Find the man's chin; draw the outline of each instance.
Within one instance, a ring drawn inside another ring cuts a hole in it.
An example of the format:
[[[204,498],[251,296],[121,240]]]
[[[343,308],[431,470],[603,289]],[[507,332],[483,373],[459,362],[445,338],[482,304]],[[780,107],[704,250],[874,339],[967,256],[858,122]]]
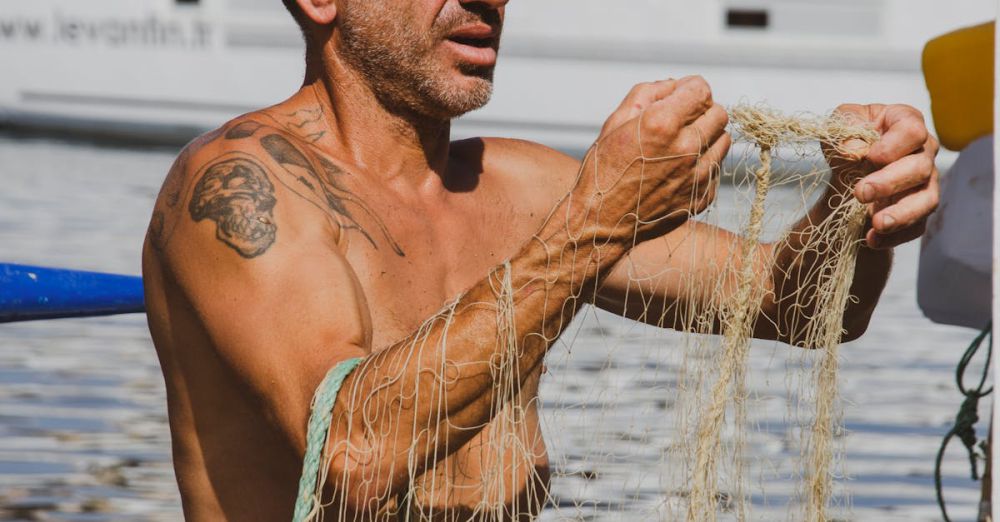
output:
[[[482,71],[482,75],[474,73],[463,73],[460,78],[455,78],[451,84],[453,88],[438,97],[438,104],[444,113],[450,118],[456,118],[465,114],[483,107],[490,101],[493,89],[492,74],[492,68],[488,71]]]

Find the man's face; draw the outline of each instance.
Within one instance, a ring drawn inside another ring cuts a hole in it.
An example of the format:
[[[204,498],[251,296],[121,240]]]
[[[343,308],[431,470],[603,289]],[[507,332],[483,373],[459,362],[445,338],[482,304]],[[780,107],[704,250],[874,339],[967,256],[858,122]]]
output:
[[[473,2],[458,0],[344,0],[339,11],[339,52],[342,58],[362,75],[381,102],[393,110],[402,110],[437,119],[450,119],[485,105],[490,97],[503,19],[504,1]]]

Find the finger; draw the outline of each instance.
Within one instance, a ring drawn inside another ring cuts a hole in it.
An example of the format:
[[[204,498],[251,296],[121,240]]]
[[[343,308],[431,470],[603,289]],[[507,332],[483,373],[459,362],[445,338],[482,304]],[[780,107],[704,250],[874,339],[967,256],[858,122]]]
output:
[[[866,236],[866,243],[870,248],[882,250],[885,249],[890,249],[913,240],[923,235],[926,229],[926,221],[923,220],[907,228],[890,234],[879,234],[873,230],[869,230]]]
[[[722,169],[721,165],[731,145],[731,139],[728,132],[716,140],[700,158],[692,172],[694,179],[694,189],[692,193],[692,203],[691,207],[693,214],[699,214],[709,207],[715,198]]]
[[[729,119],[727,111],[721,105],[716,105],[695,121],[679,130],[674,137],[670,131],[663,129],[658,134],[659,139],[644,149],[647,154],[643,157],[648,161],[667,160],[684,158],[692,166],[715,143],[725,134]]]
[[[870,122],[875,118],[875,114],[884,110],[885,106],[880,104],[873,104],[867,105],[851,103],[840,104],[835,110],[834,113],[850,121],[865,122]]]
[[[873,226],[871,222],[876,214],[894,205],[903,198],[927,188],[926,186],[919,186],[903,191],[885,199],[879,199],[871,204],[867,205],[868,209],[867,215],[868,213],[869,225]]]
[[[702,153],[706,151],[726,132],[726,128],[729,122],[729,117],[727,112],[721,105],[715,104],[700,117],[682,130],[675,141],[674,148],[678,153],[684,153],[695,152]]]
[[[635,86],[629,93],[620,105],[616,111],[626,112],[629,115],[634,118],[653,103],[667,96],[673,92],[679,81],[671,79],[642,83]]]
[[[678,82],[672,78],[655,82],[641,83],[634,86],[618,107],[606,121],[601,132],[602,136],[637,117],[654,102],[670,94]]]
[[[892,163],[866,176],[856,183],[854,193],[859,202],[866,203],[871,203],[877,200],[889,198],[905,190],[925,184],[931,179],[935,168],[932,157],[926,153],[912,154]]]
[[[656,103],[670,103],[685,117],[684,124],[688,124],[696,120],[715,105],[713,100],[711,88],[705,79],[700,76],[689,76],[681,79],[672,93]]]
[[[827,147],[827,150],[834,152],[838,158],[853,162],[863,159],[870,152],[871,144],[859,138],[852,138],[833,146]],[[827,153],[828,157],[832,154]]]
[[[879,166],[887,165],[923,148],[929,137],[922,113],[911,107],[903,105],[894,105],[885,108],[881,123],[882,135],[878,142],[873,144],[867,156],[870,161]]]
[[[842,143],[824,144],[825,150],[828,156],[834,152],[841,158],[850,161],[857,161],[863,159],[869,152],[871,144],[861,139],[853,138],[847,140]],[[844,119],[847,123],[861,125],[871,123],[874,117],[873,112],[880,110],[884,106],[878,105],[841,104],[833,113],[839,117]]]
[[[703,176],[707,174],[709,177],[719,174],[722,163],[731,146],[731,136],[727,133],[723,133],[720,137],[716,139],[698,159],[695,169],[695,172]],[[717,167],[714,171],[710,167]]]
[[[939,198],[936,184],[928,183],[925,188],[906,195],[890,206],[876,211],[872,217],[872,223],[874,231],[882,235],[890,234],[909,227],[923,220],[937,208]]]
[[[876,214],[896,204],[901,199],[919,191],[927,187],[915,187],[892,196],[891,198],[877,200],[868,206],[868,212],[869,222],[873,219]]]
[[[648,158],[673,156],[677,154],[679,149],[674,142],[687,125],[695,121],[712,107],[711,92],[704,80],[696,78],[679,80],[673,92],[665,98],[656,102],[640,116],[639,125],[641,154]],[[684,149],[683,153],[697,155],[698,151],[698,140],[694,140],[694,146]]]
[[[706,81],[699,76],[682,78],[669,95],[651,104],[645,113],[646,117],[655,120],[664,119],[678,129],[696,120],[709,109],[713,106],[711,89]]]
[[[704,143],[702,150],[706,150],[721,137],[726,133],[726,129],[729,124],[729,117],[728,113],[724,107],[718,104],[713,104],[713,106],[700,117],[691,124],[689,128],[695,131]]]

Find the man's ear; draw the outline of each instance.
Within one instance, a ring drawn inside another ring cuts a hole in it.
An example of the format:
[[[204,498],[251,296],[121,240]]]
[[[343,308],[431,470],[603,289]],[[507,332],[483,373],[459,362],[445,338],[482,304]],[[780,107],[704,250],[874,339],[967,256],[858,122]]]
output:
[[[331,24],[336,17],[337,11],[335,0],[296,0],[304,15],[314,23],[318,25],[323,26]]]

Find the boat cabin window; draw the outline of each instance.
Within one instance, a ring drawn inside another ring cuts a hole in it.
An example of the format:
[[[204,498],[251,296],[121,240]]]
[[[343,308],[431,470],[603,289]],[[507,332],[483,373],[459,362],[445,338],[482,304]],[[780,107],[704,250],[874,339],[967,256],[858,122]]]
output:
[[[872,40],[879,39],[884,33],[883,21],[888,0],[723,0],[724,28],[734,34],[744,34],[757,33],[761,36],[784,38],[788,37],[812,39],[834,36]]]
[[[768,27],[769,17],[768,11],[764,10],[734,9],[728,9],[726,16],[726,21],[729,28],[765,29]]]

